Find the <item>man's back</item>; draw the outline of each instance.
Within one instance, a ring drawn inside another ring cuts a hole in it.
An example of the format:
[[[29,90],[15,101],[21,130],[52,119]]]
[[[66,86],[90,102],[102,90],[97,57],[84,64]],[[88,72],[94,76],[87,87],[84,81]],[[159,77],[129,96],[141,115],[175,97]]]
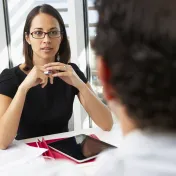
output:
[[[96,174],[103,176],[157,176],[155,175],[162,176],[176,176],[176,166],[175,168],[176,160],[176,135],[172,134],[164,134],[158,133],[158,134],[150,132],[143,132],[136,130],[125,137],[123,142],[119,149],[108,151],[101,156],[98,160],[97,166],[98,166]]]

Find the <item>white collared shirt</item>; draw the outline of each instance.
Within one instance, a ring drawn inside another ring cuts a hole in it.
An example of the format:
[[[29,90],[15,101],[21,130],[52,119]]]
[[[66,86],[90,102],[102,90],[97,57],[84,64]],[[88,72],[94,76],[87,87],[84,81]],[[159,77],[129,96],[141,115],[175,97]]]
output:
[[[129,134],[124,138],[122,143],[119,149],[114,149],[110,151],[105,152],[98,158],[97,163],[97,167],[95,175],[108,176],[176,176],[176,134],[155,133],[149,132],[143,132],[139,130],[135,130]]]

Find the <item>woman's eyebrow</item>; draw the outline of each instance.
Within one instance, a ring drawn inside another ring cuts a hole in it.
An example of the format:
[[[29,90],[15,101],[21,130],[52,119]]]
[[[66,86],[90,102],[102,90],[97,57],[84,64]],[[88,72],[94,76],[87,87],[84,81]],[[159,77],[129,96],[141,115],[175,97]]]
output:
[[[55,29],[59,30],[57,27],[53,27],[48,30],[51,30]],[[34,28],[34,30],[43,30],[43,28]]]
[[[34,28],[35,31],[36,29],[39,30],[43,30],[43,28]]]
[[[58,29],[57,30],[59,29],[57,27],[53,27],[48,30]]]

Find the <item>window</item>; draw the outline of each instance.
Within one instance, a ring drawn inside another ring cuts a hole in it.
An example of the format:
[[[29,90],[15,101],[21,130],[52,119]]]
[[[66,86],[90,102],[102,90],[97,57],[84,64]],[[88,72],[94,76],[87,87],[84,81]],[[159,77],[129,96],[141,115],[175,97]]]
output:
[[[105,103],[105,101],[103,97],[103,88],[99,80],[97,75],[96,62],[96,58],[93,50],[89,46],[89,56],[90,70],[91,74],[90,75],[90,82],[93,89],[100,99]],[[88,8],[88,15],[89,31],[89,41],[93,40],[96,34],[96,24],[98,20],[98,14],[94,7],[94,0],[87,0]]]

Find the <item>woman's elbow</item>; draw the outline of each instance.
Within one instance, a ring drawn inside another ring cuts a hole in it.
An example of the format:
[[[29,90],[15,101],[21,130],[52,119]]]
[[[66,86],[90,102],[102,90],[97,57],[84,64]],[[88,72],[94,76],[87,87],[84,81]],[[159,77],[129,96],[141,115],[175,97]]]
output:
[[[8,148],[8,146],[3,144],[4,143],[0,143],[0,150],[4,150]]]
[[[0,140],[0,150],[4,150],[7,149],[10,144],[9,144],[3,140]]]
[[[106,131],[110,131],[111,130],[113,125],[113,121],[112,121],[108,123],[107,123],[102,126],[102,130]]]

